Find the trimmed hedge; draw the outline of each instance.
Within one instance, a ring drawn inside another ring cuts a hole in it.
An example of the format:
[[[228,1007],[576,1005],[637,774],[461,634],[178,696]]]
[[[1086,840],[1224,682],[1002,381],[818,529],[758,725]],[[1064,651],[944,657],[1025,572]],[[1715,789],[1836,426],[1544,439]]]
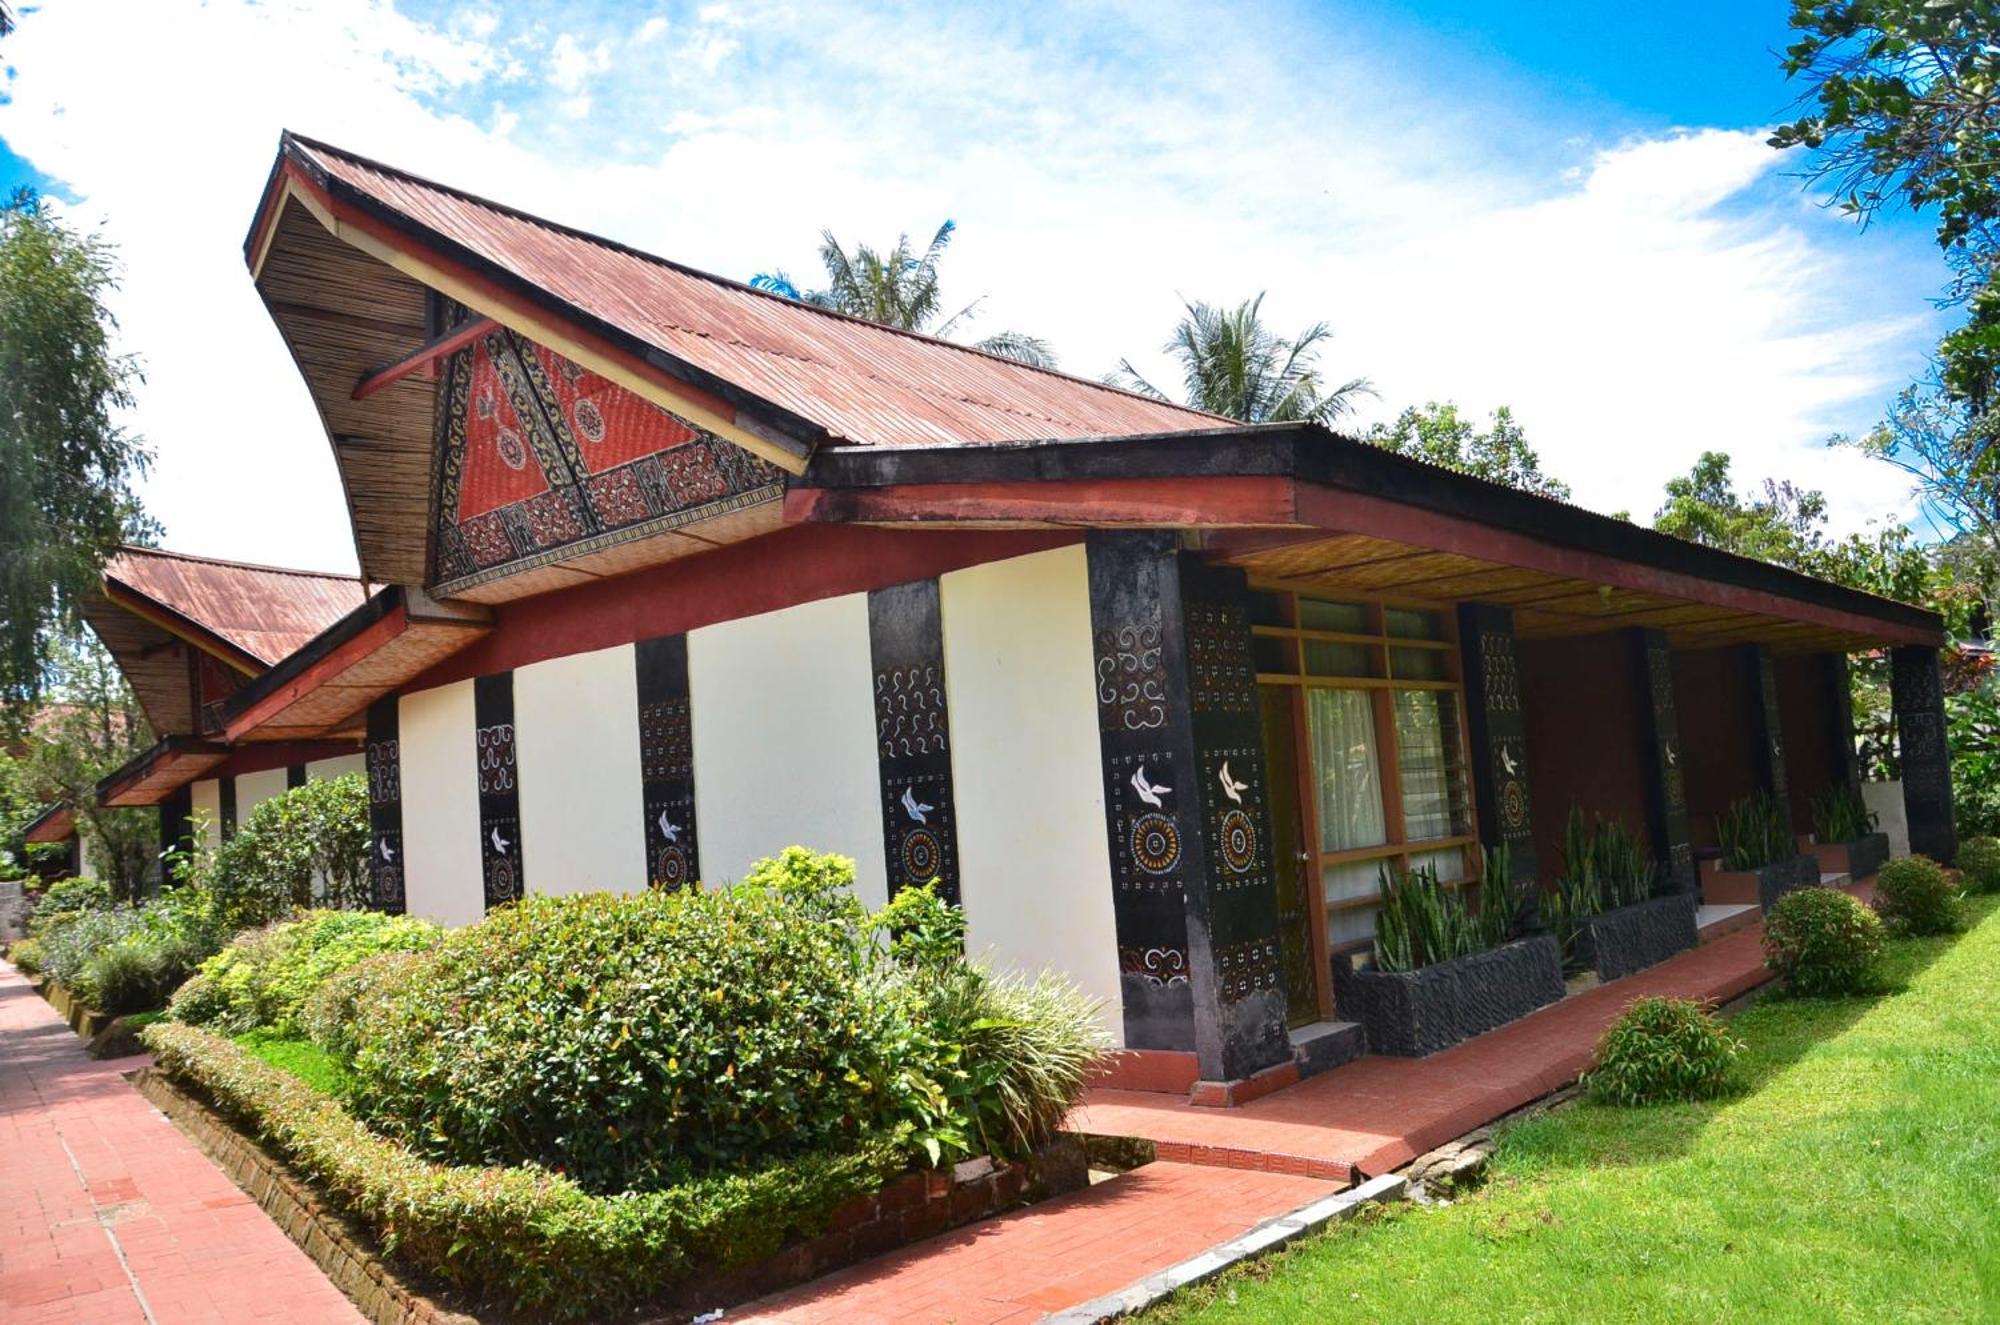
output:
[[[142,1032],[160,1070],[265,1141],[348,1213],[365,1222],[394,1257],[457,1288],[548,1317],[591,1317],[634,1304],[698,1273],[731,1271],[766,1260],[790,1240],[818,1233],[839,1203],[876,1189],[901,1168],[907,1141],[886,1138],[829,1158],[809,1157],[760,1171],[705,1178],[663,1190],[594,1197],[561,1175],[530,1166],[482,1168],[431,1163],[371,1131],[333,1100],[227,1040],[193,1027],[161,1022]]]
[[[1883,864],[1876,878],[1876,911],[1898,932],[1915,936],[1955,933],[1962,925],[1961,895],[1939,864],[1924,855],[1914,855]]]
[[[1812,886],[1783,894],[1767,915],[1762,943],[1766,965],[1782,978],[1791,992],[1811,996],[1853,994],[1867,988],[1884,944],[1884,927],[1878,915],[1846,891]]]

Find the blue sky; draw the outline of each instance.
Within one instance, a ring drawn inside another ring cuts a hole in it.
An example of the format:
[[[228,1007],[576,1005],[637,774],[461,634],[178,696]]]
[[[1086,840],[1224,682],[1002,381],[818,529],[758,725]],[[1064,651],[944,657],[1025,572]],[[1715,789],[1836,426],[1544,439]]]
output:
[[[1793,99],[1771,52],[1785,42],[1784,0],[1702,0],[1674,5],[1262,0],[1224,10],[1166,0],[944,6],[833,0],[679,0],[656,4],[465,0],[48,0],[8,42],[0,179],[31,173],[121,247],[128,270],[117,313],[149,376],[134,421],[160,455],[146,493],[175,547],[302,564],[351,565],[345,513],[318,421],[242,271],[239,245],[280,128],[291,127],[693,264],[738,277],[776,265],[810,276],[818,229],[883,243],[957,220],[946,293],[983,302],[973,335],[1010,325],[1048,336],[1070,371],[1095,377],[1128,355],[1155,381],[1168,374],[1158,350],[1185,296],[1229,303],[1269,289],[1265,310],[1284,330],[1327,319],[1337,334],[1325,367],[1378,387],[1357,425],[1429,399],[1453,399],[1477,415],[1510,404],[1547,461],[1589,506],[1647,512],[1702,448],[1730,450],[1745,485],[1773,473],[1825,487],[1842,527],[1909,515],[1908,493],[1882,468],[1822,445],[1827,433],[1865,428],[1922,364],[1941,322],[1928,302],[1943,274],[1921,219],[1901,218],[1866,232],[1816,206],[1761,137]],[[275,465],[290,479],[291,505],[243,499]]]

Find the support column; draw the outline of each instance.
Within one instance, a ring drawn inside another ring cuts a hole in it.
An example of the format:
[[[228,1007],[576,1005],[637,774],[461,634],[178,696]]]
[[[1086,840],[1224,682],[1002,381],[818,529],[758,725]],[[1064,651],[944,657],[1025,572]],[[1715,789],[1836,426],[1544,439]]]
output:
[[[1183,602],[1183,569],[1172,534],[1149,532],[1092,532],[1087,543],[1104,792],[1127,1047],[1194,1051],[1204,1081],[1235,1082],[1291,1060],[1279,966],[1276,904],[1261,780],[1261,742],[1249,641],[1247,594],[1241,578],[1188,563],[1189,599]]]
[[[1694,861],[1681,752],[1671,654],[1664,632],[1628,627],[1641,699],[1640,750],[1646,781],[1648,829],[1655,857],[1662,870],[1659,892],[1695,894],[1700,888]]]
[[[1829,685],[1833,698],[1833,711],[1829,716],[1832,730],[1833,752],[1833,781],[1835,786],[1844,786],[1856,795],[1860,794],[1861,779],[1854,732],[1851,672],[1848,657],[1844,652],[1825,655],[1830,675]]]
[[[1931,647],[1906,646],[1892,649],[1892,702],[1911,850],[1949,865],[1956,859],[1956,840],[1950,762],[1938,650]]]
[[[1470,758],[1481,842],[1489,849],[1505,845],[1509,854],[1510,882],[1517,890],[1522,931],[1531,933],[1541,929],[1540,882],[1533,838],[1525,720],[1520,694],[1519,667],[1511,608],[1483,603],[1464,603],[1458,608]]]
[[[392,694],[371,703],[367,711],[365,758],[371,834],[369,868],[371,907],[389,914],[405,913],[398,698]]]
[[[1760,785],[1770,794],[1781,809],[1788,829],[1794,829],[1775,672],[1768,649],[1761,645],[1739,645],[1743,664],[1748,672],[1753,700],[1753,756]]]

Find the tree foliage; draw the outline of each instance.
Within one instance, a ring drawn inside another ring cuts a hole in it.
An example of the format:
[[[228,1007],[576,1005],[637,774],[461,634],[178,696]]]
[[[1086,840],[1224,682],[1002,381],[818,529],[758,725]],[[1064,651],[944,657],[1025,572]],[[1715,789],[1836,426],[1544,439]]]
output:
[[[1375,424],[1362,438],[1368,442],[1439,465],[1552,498],[1567,500],[1572,493],[1566,482],[1542,472],[1540,459],[1508,407],[1502,406],[1492,414],[1489,426],[1483,431],[1454,404],[1431,402],[1420,408],[1406,408],[1392,424]]]
[[[1318,367],[1318,355],[1333,333],[1325,322],[1314,323],[1292,337],[1279,336],[1261,319],[1262,292],[1231,309],[1196,301],[1184,301],[1185,312],[1163,349],[1181,368],[1186,405],[1247,423],[1316,421],[1326,423],[1349,412],[1358,396],[1373,393],[1367,379],[1357,378],[1331,388]],[[1124,360],[1108,379],[1114,384],[1164,401],[1170,397]]]
[[[885,254],[863,243],[850,250],[829,230],[822,230],[819,256],[828,282],[824,288],[804,290],[783,270],[756,274],[749,283],[756,288],[887,326],[946,338],[975,315],[980,299],[946,315],[940,277],[940,264],[957,227],[947,218],[920,255],[904,233]],[[1038,367],[1054,368],[1056,357],[1047,341],[1023,332],[1004,331],[972,343],[975,348]]]
[[[74,623],[76,602],[96,587],[106,557],[122,542],[149,540],[155,528],[141,513],[133,485],[149,459],[142,445],[115,421],[117,411],[129,405],[137,367],[112,349],[113,320],[104,302],[116,283],[112,252],[101,238],[72,231],[24,190],[0,214],[0,699],[22,699],[42,689],[51,632]]]

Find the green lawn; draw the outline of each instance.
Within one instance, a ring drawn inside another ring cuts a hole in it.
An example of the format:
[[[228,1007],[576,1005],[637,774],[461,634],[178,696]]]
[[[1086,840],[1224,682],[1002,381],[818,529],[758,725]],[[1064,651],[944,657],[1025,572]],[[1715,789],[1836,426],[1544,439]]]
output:
[[[1746,1044],[1740,1094],[1712,1104],[1617,1110],[1583,1104],[1504,1130],[1489,1187],[1446,1208],[1411,1207],[1332,1230],[1169,1303],[1147,1322],[1626,1322],[1809,1322],[2000,1321],[2000,896],[1977,901],[1971,931],[1954,939],[1896,941],[1889,946],[1884,993],[1871,999],[1812,1001],[1766,998],[1731,1023]]]
[[[260,1059],[299,1078],[316,1091],[339,1098],[346,1084],[346,1073],[342,1065],[317,1045],[301,1037],[284,1037],[267,1030],[256,1030],[234,1037],[235,1041]]]

